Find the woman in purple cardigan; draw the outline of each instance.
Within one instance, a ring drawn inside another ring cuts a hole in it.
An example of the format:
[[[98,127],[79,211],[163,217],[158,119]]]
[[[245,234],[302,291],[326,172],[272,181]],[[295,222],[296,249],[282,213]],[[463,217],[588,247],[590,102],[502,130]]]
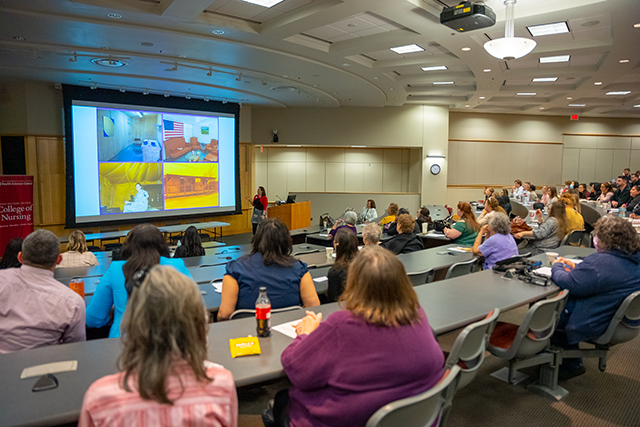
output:
[[[296,327],[297,337],[283,353],[281,359],[284,369],[293,385],[287,396],[286,391],[277,394],[274,410],[276,424],[268,423],[264,425],[286,425],[286,419],[292,427],[364,426],[371,415],[387,403],[419,394],[433,387],[443,376],[444,357],[402,264],[391,252],[379,247],[365,247],[356,257],[350,266],[345,290],[340,299],[345,309],[332,314],[322,323],[322,315],[309,312]]]

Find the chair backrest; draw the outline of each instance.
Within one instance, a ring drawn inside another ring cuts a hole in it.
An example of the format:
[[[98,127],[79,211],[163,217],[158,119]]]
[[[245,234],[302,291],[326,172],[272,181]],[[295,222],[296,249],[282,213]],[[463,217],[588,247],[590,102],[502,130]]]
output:
[[[510,200],[510,204],[512,209],[511,212],[514,215],[519,217],[523,219],[527,218],[529,214],[529,210],[527,207],[520,203],[514,200]]]
[[[451,265],[447,271],[445,277],[445,279],[462,276],[471,273],[477,262],[477,258],[473,258],[473,259]]]
[[[447,358],[445,368],[450,369],[454,366],[459,366],[461,369],[460,379],[457,387],[458,389],[467,385],[476,375],[483,362],[487,345],[500,313],[499,309],[495,308],[482,320],[469,325],[463,329],[457,337]]]
[[[412,286],[417,286],[433,282],[435,275],[434,269],[430,269],[425,271],[408,273],[407,274],[411,282]]]
[[[432,426],[436,427],[442,425],[446,417],[446,413],[451,404],[455,392],[460,371],[459,366],[454,366],[451,370],[447,371],[444,378],[437,384],[429,390],[416,396],[398,400],[387,404],[375,412],[366,423],[366,427],[423,427]]]
[[[433,221],[442,220],[443,220],[448,217],[450,213],[449,212],[444,206],[440,205],[426,205],[430,212],[430,217],[431,217]]]
[[[591,248],[593,247],[592,238],[592,234],[586,231],[583,234],[580,246],[583,246],[587,248]]]
[[[640,291],[636,291],[627,297],[620,306],[614,315],[607,329],[604,334],[593,342],[602,345],[613,345],[632,340],[640,334]]]
[[[237,309],[230,315],[229,320],[235,319],[246,318],[255,316],[255,309]],[[272,309],[270,313],[277,313],[298,310],[303,310],[303,308],[299,306],[289,306],[284,308]]]
[[[573,230],[572,232],[565,236],[561,242],[560,246],[568,245],[571,246],[578,246],[581,244],[585,230],[583,229],[581,230]]]
[[[551,337],[555,331],[558,322],[566,301],[569,291],[563,289],[556,297],[537,302],[530,308],[518,329],[517,333],[505,358],[510,359],[515,357],[519,358],[533,355],[538,353],[545,349],[548,345]]]

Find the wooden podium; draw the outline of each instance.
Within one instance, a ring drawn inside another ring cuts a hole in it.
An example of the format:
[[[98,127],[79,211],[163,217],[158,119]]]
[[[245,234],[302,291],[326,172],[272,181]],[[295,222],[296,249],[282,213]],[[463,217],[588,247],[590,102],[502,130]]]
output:
[[[267,210],[267,217],[272,218],[279,217],[286,225],[291,230],[309,227],[311,219],[310,206],[310,201],[304,201],[295,203],[283,204],[276,206],[269,206]]]

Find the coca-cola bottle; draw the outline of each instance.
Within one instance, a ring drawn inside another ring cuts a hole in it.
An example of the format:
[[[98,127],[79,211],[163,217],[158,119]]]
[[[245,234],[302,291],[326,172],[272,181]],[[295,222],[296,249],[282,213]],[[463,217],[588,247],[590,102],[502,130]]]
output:
[[[256,310],[257,332],[257,337],[269,337],[271,332],[270,320],[271,314],[271,304],[269,299],[267,293],[266,287],[260,287],[258,292],[260,292],[255,305]]]

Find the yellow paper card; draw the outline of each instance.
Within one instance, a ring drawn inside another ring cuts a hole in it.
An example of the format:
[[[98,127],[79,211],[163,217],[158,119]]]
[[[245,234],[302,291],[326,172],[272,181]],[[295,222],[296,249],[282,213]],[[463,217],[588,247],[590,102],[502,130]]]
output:
[[[240,337],[242,338],[230,339],[230,349],[232,358],[251,355],[261,354],[261,350],[258,338],[256,337]]]

